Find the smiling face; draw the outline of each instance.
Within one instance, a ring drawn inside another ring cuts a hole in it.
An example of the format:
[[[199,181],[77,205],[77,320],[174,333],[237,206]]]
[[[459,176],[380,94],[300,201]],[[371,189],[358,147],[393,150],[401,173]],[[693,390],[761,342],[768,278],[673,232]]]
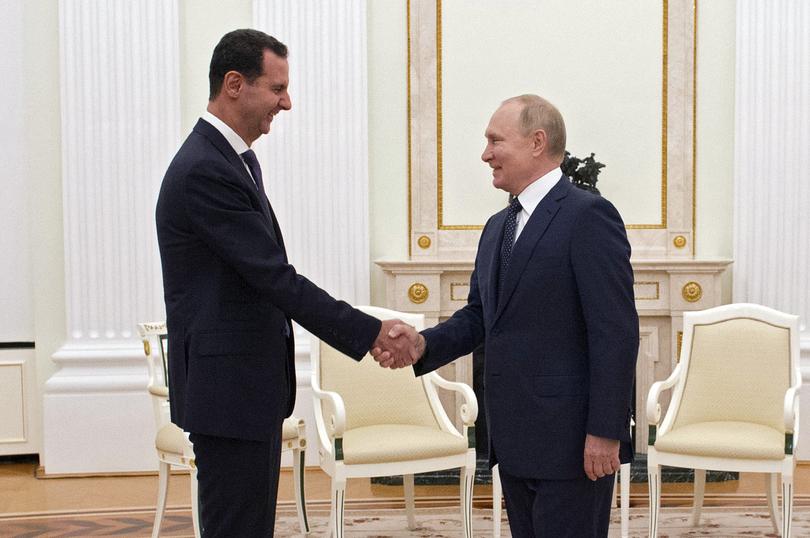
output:
[[[289,68],[287,60],[266,49],[263,54],[262,73],[251,82],[237,73],[239,80],[233,80],[234,85],[238,83],[238,95],[236,100],[239,129],[234,129],[247,141],[249,145],[263,134],[269,133],[274,116],[283,110],[291,110],[291,100],[288,92],[289,76]],[[226,75],[226,86],[230,78]]]
[[[536,149],[536,137],[534,133],[522,134],[520,127],[520,115],[523,105],[516,102],[506,102],[492,116],[485,132],[487,143],[481,158],[492,168],[493,186],[515,195],[519,194],[528,184],[539,176],[535,176],[537,165],[535,161]]]

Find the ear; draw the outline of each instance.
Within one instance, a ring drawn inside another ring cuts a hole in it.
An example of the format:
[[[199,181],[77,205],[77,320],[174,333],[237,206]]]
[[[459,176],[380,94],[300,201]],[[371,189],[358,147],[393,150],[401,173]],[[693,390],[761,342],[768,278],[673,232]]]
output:
[[[223,84],[223,92],[231,98],[236,98],[240,93],[242,88],[245,83],[245,80],[242,74],[236,71],[229,71],[224,75]]]
[[[539,129],[533,132],[532,149],[532,156],[537,157],[544,153],[547,147],[548,143],[548,138],[546,133],[543,129]]]

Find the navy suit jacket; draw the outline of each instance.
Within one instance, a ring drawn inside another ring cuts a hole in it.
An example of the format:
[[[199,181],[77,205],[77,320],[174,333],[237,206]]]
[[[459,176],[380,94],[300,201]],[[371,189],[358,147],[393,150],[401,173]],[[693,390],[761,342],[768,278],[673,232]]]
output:
[[[424,331],[427,347],[425,356],[414,367],[419,376],[473,351],[482,341],[485,345],[485,405],[490,438],[490,464],[498,463],[505,472],[517,477],[541,479],[571,479],[584,477],[583,455],[586,434],[621,440],[623,461],[631,457],[629,427],[631,396],[639,341],[638,319],[634,301],[630,247],[621,217],[609,201],[574,187],[564,175],[535,209],[514,246],[501,298],[497,297],[500,248],[507,209],[490,218],[482,232],[470,285],[468,304],[445,322]]]
[[[156,209],[157,232],[161,258],[169,340],[170,400],[172,421],[186,431],[217,436],[264,441],[272,438],[284,417],[291,413],[295,400],[295,368],[291,318],[335,348],[359,361],[368,351],[380,329],[380,321],[338,301],[297,272],[288,262],[278,223],[267,198],[259,193],[242,160],[217,129],[200,119],[176,155],[164,176]]]

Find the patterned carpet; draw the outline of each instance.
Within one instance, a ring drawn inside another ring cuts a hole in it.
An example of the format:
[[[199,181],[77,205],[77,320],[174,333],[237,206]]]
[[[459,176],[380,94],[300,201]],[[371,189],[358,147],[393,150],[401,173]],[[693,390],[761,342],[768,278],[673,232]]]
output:
[[[0,515],[0,537],[37,538],[109,536],[150,537],[154,511],[140,509],[117,511],[15,515]],[[460,519],[457,508],[417,508],[417,530],[407,531],[404,511],[396,509],[386,510],[346,509],[346,537],[418,537],[447,538],[460,536]],[[701,527],[691,527],[689,523],[689,510],[681,508],[663,508],[659,538],[710,536],[731,538],[740,537],[776,537],[765,508],[757,509],[726,508],[705,508]],[[161,531],[161,537],[188,537],[193,535],[189,510],[176,509],[167,511]],[[283,506],[279,511],[276,532],[278,537],[300,537],[294,510]],[[474,535],[480,537],[492,537],[491,511],[484,509],[474,509]],[[631,508],[631,537],[643,537],[647,535],[647,508]],[[810,536],[810,510],[803,507],[795,511],[793,537]],[[328,512],[320,506],[309,512],[313,536],[324,536],[327,529]],[[614,511],[614,518],[610,537],[619,537],[618,511]],[[508,524],[504,520],[502,536],[509,537]]]

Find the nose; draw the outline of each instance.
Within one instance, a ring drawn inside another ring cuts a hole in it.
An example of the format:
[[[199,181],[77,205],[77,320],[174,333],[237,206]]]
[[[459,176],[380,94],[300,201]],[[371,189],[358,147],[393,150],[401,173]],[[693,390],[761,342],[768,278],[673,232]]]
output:
[[[492,154],[491,149],[489,144],[487,144],[481,156],[482,161],[483,161],[488,163],[492,158]]]
[[[291,98],[288,92],[285,92],[279,102],[279,106],[284,110],[290,110],[292,105],[291,102]]]

